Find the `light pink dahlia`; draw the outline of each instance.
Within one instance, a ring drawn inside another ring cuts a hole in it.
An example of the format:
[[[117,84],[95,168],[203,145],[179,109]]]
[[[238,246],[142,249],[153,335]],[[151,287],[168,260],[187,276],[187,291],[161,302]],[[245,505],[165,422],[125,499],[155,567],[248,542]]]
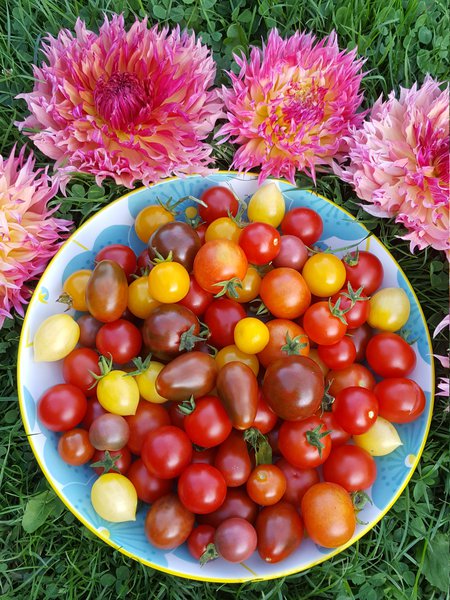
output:
[[[450,389],[450,385],[449,378],[441,377],[437,385],[437,389],[440,391],[436,393],[436,396],[442,396],[449,397]],[[434,339],[439,333],[445,329],[447,330],[447,339],[448,337],[448,331],[450,324],[450,315],[446,315],[442,320],[437,326],[433,334]],[[442,367],[448,371],[450,367],[450,361],[449,356],[438,355],[434,355],[439,361]]]
[[[228,122],[220,129],[219,134],[240,146],[235,155],[233,165],[240,170],[246,171],[261,166],[260,182],[270,175],[277,177],[284,176],[294,184],[296,170],[304,171],[315,179],[316,168],[332,165],[333,159],[339,160],[344,156],[347,146],[344,137],[349,131],[351,125],[359,126],[365,116],[356,112],[362,101],[360,85],[363,74],[361,70],[363,59],[356,60],[356,49],[349,52],[339,50],[335,32],[317,43],[314,35],[297,32],[286,40],[282,39],[276,30],[272,30],[262,50],[253,46],[248,63],[244,56],[234,56],[240,68],[239,75],[229,73],[232,84],[231,88],[223,88],[222,93],[227,111]]]
[[[401,88],[399,98],[392,92],[385,103],[381,98],[373,106],[370,117],[359,130],[355,129],[348,139],[350,166],[340,173],[341,177],[352,184],[358,196],[367,202],[363,207],[368,213],[380,217],[395,217],[396,222],[403,224],[409,231],[403,238],[410,241],[411,252],[429,246],[449,253],[450,248],[449,237],[449,89],[441,90],[438,83],[428,75],[420,89],[415,83],[411,89]]]
[[[31,115],[18,125],[46,155],[56,160],[56,167],[67,174],[78,171],[94,174],[99,185],[106,176],[112,176],[117,183],[132,187],[135,180],[141,180],[147,185],[169,175],[206,171],[212,148],[203,141],[213,129],[216,119],[221,116],[221,103],[215,90],[207,91],[214,81],[215,64],[207,47],[187,33],[176,29],[169,33],[168,29],[147,28],[147,19],[136,21],[127,32],[122,16],[114,15],[110,21],[106,18],[98,34],[89,31],[82,20],[77,20],[75,34],[63,29],[56,39],[49,35],[42,48],[47,60],[40,68],[34,67],[35,84],[32,92],[19,95],[27,101]]]
[[[35,160],[31,153],[25,161],[24,147],[16,158],[14,149],[6,160],[0,154],[0,328],[6,317],[11,317],[11,309],[14,308],[20,315],[24,314],[23,305],[27,303],[32,293],[26,285],[42,273],[48,261],[58,249],[61,243],[60,238],[67,233],[72,222],[53,217],[56,208],[48,209],[46,203],[56,195],[58,187],[57,181],[50,179],[44,170],[34,170]]]

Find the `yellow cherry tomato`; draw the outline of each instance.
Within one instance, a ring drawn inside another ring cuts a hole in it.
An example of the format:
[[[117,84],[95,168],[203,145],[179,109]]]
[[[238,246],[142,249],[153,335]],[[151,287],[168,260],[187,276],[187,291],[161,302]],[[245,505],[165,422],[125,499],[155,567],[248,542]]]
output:
[[[394,332],[402,328],[408,320],[410,313],[410,303],[406,292],[400,288],[383,288],[374,294],[370,299],[370,310],[367,322],[371,327],[385,331]]]
[[[49,317],[43,321],[36,332],[33,342],[34,357],[35,362],[52,362],[60,360],[66,357],[74,349],[78,342],[80,335],[80,328],[77,322],[69,314],[56,314]]]
[[[136,412],[140,397],[138,385],[134,377],[121,370],[112,370],[101,378],[97,385],[97,398],[102,407],[109,412],[123,416],[134,415]]]
[[[256,318],[252,317],[246,317],[237,323],[234,330],[234,341],[239,350],[248,354],[256,354],[262,351],[269,342],[270,335],[268,327],[263,322]]]
[[[231,218],[226,217],[222,217],[213,221],[207,228],[205,234],[205,241],[209,241],[217,239],[227,239],[236,243],[238,243],[242,230]]]
[[[146,401],[153,403],[164,403],[168,400],[157,393],[155,383],[158,375],[165,365],[156,361],[151,361],[146,369],[140,374],[136,376],[136,380],[140,394]]]
[[[276,228],[280,225],[284,217],[285,211],[285,202],[283,196],[278,187],[275,183],[269,183],[260,187],[253,195],[249,202],[247,211],[248,217],[251,222],[262,222],[267,223]]]
[[[228,291],[227,296],[231,299],[235,300],[240,303],[244,303],[249,302],[258,296],[261,284],[261,277],[257,269],[250,265],[244,278],[241,282],[242,287],[236,286],[235,291],[238,297],[236,297]]]
[[[341,260],[336,256],[330,253],[319,253],[310,257],[306,262],[302,270],[302,274],[312,294],[319,297],[326,298],[338,292],[344,285],[346,278],[346,270]]]
[[[382,417],[378,416],[373,426],[368,431],[363,434],[353,436],[354,443],[368,452],[373,456],[383,456],[389,454],[397,449],[402,443],[398,433],[394,426],[388,421]]]
[[[135,227],[136,233],[140,240],[147,244],[150,237],[160,226],[165,224],[174,220],[174,215],[160,205],[151,205],[153,206],[148,206],[141,210],[137,216],[135,222]]]
[[[128,292],[128,308],[132,314],[141,319],[146,319],[156,307],[161,304],[151,296],[149,292],[148,276],[142,276],[135,280],[129,285]]]
[[[72,273],[66,280],[63,285],[63,292],[60,296],[57,301],[66,304],[71,308],[78,311],[84,312],[88,310],[86,303],[86,289],[88,281],[92,273],[91,270],[84,269]]]
[[[107,473],[100,476],[94,483],[91,490],[91,501],[94,509],[99,516],[107,521],[116,523],[136,520],[137,499],[137,493],[135,488],[131,481],[126,477],[120,474],[114,473]]]
[[[259,374],[259,361],[255,354],[248,354],[242,351],[235,345],[229,345],[219,350],[215,358],[219,370],[226,364],[230,362],[241,362],[250,367],[256,376]]]
[[[183,299],[188,293],[190,286],[190,281],[189,274],[185,268],[181,264],[174,262],[161,262],[154,266],[148,277],[148,287],[150,295],[157,301],[163,303],[175,303]]]
[[[326,365],[321,359],[319,356],[318,351],[316,348],[312,348],[309,352],[308,357],[312,359],[320,368],[324,376],[326,376],[329,370],[330,370]]]

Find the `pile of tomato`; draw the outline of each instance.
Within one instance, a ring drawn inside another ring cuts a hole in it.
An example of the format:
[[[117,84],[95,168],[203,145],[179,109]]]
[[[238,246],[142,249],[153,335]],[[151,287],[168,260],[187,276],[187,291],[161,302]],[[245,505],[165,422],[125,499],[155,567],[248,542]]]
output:
[[[359,511],[377,474],[375,457],[390,453],[402,444],[393,423],[406,423],[418,417],[425,409],[425,395],[409,376],[416,364],[415,351],[398,332],[408,320],[410,307],[406,294],[400,288],[380,288],[384,276],[382,262],[368,251],[350,251],[342,258],[315,246],[324,231],[321,217],[311,208],[297,207],[285,213],[285,200],[274,183],[262,187],[248,200],[247,214],[228,187],[212,186],[177,221],[179,204],[146,206],[134,222],[137,235],[148,247],[138,258],[129,247],[114,244],[99,251],[92,269],[76,271],[65,281],[60,299],[82,314],[76,320],[67,313],[54,314],[40,325],[34,340],[35,361],[62,361],[63,384],[52,385],[38,401],[38,417],[45,428],[62,433],[57,448],[62,459],[72,465],[90,464],[99,476],[92,486],[92,504],[98,515],[111,522],[134,520],[138,501],[149,504],[145,525],[146,538],[157,548],[172,549],[187,541],[190,554],[203,562],[217,556],[240,563],[257,550],[263,560],[274,563],[284,559],[301,544],[305,532],[317,544],[328,548],[339,547],[353,537]]]

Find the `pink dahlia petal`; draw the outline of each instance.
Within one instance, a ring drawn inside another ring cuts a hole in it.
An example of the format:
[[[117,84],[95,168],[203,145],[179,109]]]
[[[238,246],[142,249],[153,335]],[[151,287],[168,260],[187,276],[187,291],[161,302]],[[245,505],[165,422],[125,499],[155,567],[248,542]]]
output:
[[[450,258],[449,216],[449,88],[441,90],[438,83],[428,75],[420,89],[416,84],[410,89],[401,88],[399,98],[392,92],[385,103],[380,98],[373,107],[369,118],[360,129],[353,128],[351,135],[345,138],[349,145],[349,167],[336,169],[337,174],[344,180],[352,184],[359,198],[367,202],[362,206],[368,213],[381,217],[395,217],[396,222],[403,224],[409,232],[402,238],[410,241],[411,253],[417,248],[423,249],[429,246],[446,253]]]
[[[214,128],[216,120],[222,116],[222,103],[212,86],[216,71],[210,50],[193,36],[179,30],[148,28],[147,19],[136,21],[127,32],[122,16],[115,15],[109,20],[107,16],[98,34],[88,31],[83,21],[77,20],[74,34],[63,29],[56,38],[48,36],[43,46],[46,62],[34,69],[35,83],[32,91],[18,96],[26,101],[31,114],[18,125],[46,155],[56,160],[56,166],[62,172],[63,184],[75,170],[93,174],[99,184],[110,175],[119,183],[131,188],[137,179],[147,185],[172,174],[204,173],[211,162],[211,146],[204,141]]]
[[[433,333],[433,338],[434,338],[443,330],[450,327],[450,315],[446,315],[436,327]]]
[[[24,314],[23,305],[29,301],[31,293],[26,284],[29,283],[43,272],[49,260],[59,248],[72,223],[52,216],[56,209],[48,209],[47,204],[56,194],[58,187],[58,181],[48,177],[46,170],[34,170],[35,160],[31,153],[25,161],[24,147],[16,158],[14,149],[6,160],[0,154],[0,328],[3,324],[6,317],[11,317],[11,310],[15,309],[20,315]]]
[[[440,391],[436,393],[436,396],[444,396],[448,398],[450,394],[450,385],[449,378],[440,378],[437,387]],[[448,413],[449,409],[447,409]]]
[[[296,170],[303,171],[315,179],[316,170],[331,165],[334,160],[341,160],[348,148],[344,138],[349,132],[350,126],[360,126],[364,115],[356,112],[362,101],[361,82],[363,61],[356,58],[356,51],[339,51],[335,32],[318,42],[312,34],[296,33],[284,41],[275,28],[270,33],[267,41],[262,50],[252,47],[249,62],[244,57],[234,56],[235,60],[240,68],[239,74],[229,73],[231,88],[222,87],[222,95],[227,112],[227,123],[219,130],[218,135],[240,146],[235,155],[233,166],[244,171],[260,166],[260,182],[269,176],[285,177],[294,183]]]

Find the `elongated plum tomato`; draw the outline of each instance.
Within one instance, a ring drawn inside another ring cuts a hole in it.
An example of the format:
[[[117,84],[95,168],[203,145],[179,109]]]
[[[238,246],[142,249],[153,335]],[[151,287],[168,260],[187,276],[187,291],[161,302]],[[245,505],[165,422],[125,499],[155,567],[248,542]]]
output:
[[[127,308],[128,294],[128,285],[126,276],[122,268],[115,262],[108,260],[103,260],[97,264],[88,282],[86,289],[86,302],[89,313],[99,321],[106,323],[115,321],[120,318],[122,314]]]
[[[158,301],[151,297],[148,290],[148,276],[142,276],[130,283],[128,291],[128,310],[135,316],[141,319],[145,319],[149,317],[153,310],[161,304]]]
[[[33,340],[34,362],[52,362],[63,359],[72,352],[78,342],[80,334],[80,328],[77,322],[70,316],[66,314],[56,314],[49,317],[42,322],[37,330]]]
[[[288,502],[283,501],[274,505],[264,507],[259,514],[256,521],[256,528],[258,539],[258,551],[261,558],[268,563],[272,564],[280,562],[292,554],[301,544],[303,537],[303,524],[296,508]]]
[[[189,274],[184,266],[176,262],[161,262],[153,267],[148,276],[148,289],[151,296],[160,303],[166,304],[170,304],[178,302],[186,296],[189,290],[190,283]]]
[[[374,294],[370,299],[370,312],[367,321],[371,327],[385,331],[393,332],[399,330],[407,323],[410,313],[410,303],[406,292],[400,288],[383,288]]]
[[[262,351],[258,353],[258,359],[266,369],[272,361],[291,355],[302,355],[307,356],[309,353],[309,341],[304,330],[301,326],[290,320],[286,319],[274,319],[266,323],[269,333],[269,342]]]
[[[195,230],[186,223],[178,221],[174,221],[163,225],[156,230],[151,236],[148,243],[148,250],[150,259],[154,262],[158,258],[162,257],[165,259],[170,255],[173,261],[184,266],[189,273],[192,269],[193,263],[196,254],[201,245],[200,239]]]
[[[353,436],[354,443],[365,450],[373,456],[384,456],[396,450],[402,443],[398,433],[393,424],[382,417],[378,416],[373,426],[364,434]]]
[[[282,194],[276,183],[266,183],[259,188],[252,196],[248,204],[247,211],[248,217],[251,222],[257,222],[266,223],[276,228],[280,225],[285,214],[285,202]]]
[[[86,291],[87,283],[93,271],[86,269],[82,270],[79,270],[71,274],[65,281],[63,285],[63,292],[57,301],[66,304],[75,310],[83,312],[87,311],[86,298]]]
[[[151,235],[155,231],[161,226],[174,220],[174,215],[163,207],[159,205],[146,206],[136,217],[135,226],[136,234],[143,243],[148,243]]]
[[[170,493],[173,484],[172,480],[166,479],[161,479],[156,477],[149,472],[143,462],[141,458],[132,463],[127,472],[127,476],[135,487],[139,499],[144,502],[151,504],[166,494]]]
[[[74,466],[79,466],[87,463],[93,457],[95,450],[89,440],[88,432],[85,429],[77,428],[65,432],[60,438],[58,442],[58,453],[65,462]]]
[[[75,428],[81,422],[85,415],[87,407],[87,402],[86,397],[80,389],[70,384],[58,384],[48,389],[39,399],[37,407],[37,414],[40,421],[48,430],[62,432]]]
[[[263,302],[272,315],[279,318],[292,319],[299,317],[306,311],[311,302],[311,293],[302,275],[297,271],[290,268],[278,268],[272,270],[263,277],[260,290],[260,296]]]
[[[184,543],[190,534],[194,526],[195,516],[181,502],[176,494],[170,493],[156,500],[152,505],[147,514],[145,522],[145,532],[147,537],[151,544],[157,548],[168,550],[173,549]]]
[[[190,287],[187,294],[179,303],[193,312],[198,317],[204,314],[206,310],[213,300],[213,294],[206,291],[198,284],[194,276],[191,273],[190,278]]]
[[[255,265],[264,265],[269,263],[276,258],[280,249],[280,235],[274,227],[266,223],[255,222],[248,225],[243,229],[239,239],[239,244],[244,251],[249,262]]]
[[[259,368],[259,362],[257,357],[253,354],[248,354],[240,350],[235,344],[226,346],[219,351],[216,356],[215,359],[219,370],[227,363],[236,361],[241,362],[250,367],[256,376],[258,376]]]
[[[193,351],[177,357],[170,362],[159,374],[156,380],[156,389],[159,394],[169,400],[179,402],[184,400],[192,395],[195,398],[205,395],[212,391],[216,384],[217,370],[217,365],[214,358],[204,353],[196,351]]]
[[[272,410],[279,416],[288,421],[295,421],[306,418],[314,414],[319,407],[324,393],[324,378],[319,366],[309,358],[302,356],[288,356],[271,363],[266,371],[262,389],[264,398]]]
[[[301,504],[301,510],[306,530],[311,539],[317,544],[326,548],[336,548],[347,542],[353,536],[356,526],[356,520],[354,508],[348,492],[342,486],[328,482],[321,482],[309,488],[303,497]],[[331,505],[334,510],[329,510]]]
[[[222,282],[226,282],[236,278],[240,280],[244,279],[248,266],[248,262],[245,254],[238,244],[225,239],[217,239],[205,243],[197,253],[194,262],[194,274],[195,278],[201,287],[209,293],[218,294],[223,288]]]
[[[346,278],[346,271],[342,261],[336,256],[330,253],[323,252],[311,256],[306,262],[302,270],[302,274],[312,294],[319,297],[324,298],[331,296],[339,291],[342,287]]]
[[[426,404],[426,400],[425,395],[421,387],[413,380],[399,377],[385,379],[376,384],[373,391],[378,400],[379,411],[379,415],[393,423],[408,423],[418,418],[424,411]]]
[[[201,204],[198,209],[199,214],[203,221],[209,224],[221,217],[228,217],[229,215],[236,216],[239,206],[238,200],[231,190],[224,186],[214,186],[204,191],[200,198],[205,205]]]
[[[256,416],[258,401],[258,383],[255,375],[251,368],[240,362],[231,362],[224,365],[218,373],[216,385],[218,394],[227,413],[232,423],[233,427],[240,430],[248,429],[253,423]]]
[[[130,436],[128,442],[128,446],[134,455],[140,455],[144,441],[148,433],[152,432],[161,427],[166,426],[171,424],[169,414],[163,406],[145,401],[141,400],[134,415],[125,417],[130,429]]]
[[[117,522],[134,521],[136,517],[137,499],[137,494],[133,485],[129,479],[121,474],[113,473],[107,473],[102,475],[94,482],[91,492],[91,501],[94,509],[101,518],[111,522]]]
[[[95,396],[97,381],[94,375],[100,376],[100,369],[98,364],[99,358],[98,353],[89,348],[76,348],[64,359],[63,366],[63,375],[65,382],[79,387],[87,397]]]
[[[280,250],[278,254],[275,258],[272,263],[275,268],[284,267],[292,268],[298,271],[301,271],[308,257],[308,251],[301,239],[293,235],[282,235],[280,239]]]
[[[366,355],[367,361],[374,372],[385,378],[396,377],[404,377],[410,373],[414,368],[416,364],[416,354],[410,345],[400,336],[394,333],[387,332],[374,335],[369,341],[366,348]]]
[[[141,451],[141,457],[148,471],[157,477],[164,479],[171,479],[179,476],[191,461],[192,451],[192,444],[189,438],[185,432],[176,427],[169,425],[152,431],[146,435]]]
[[[95,263],[98,263],[104,260],[109,260],[117,263],[123,270],[128,279],[136,272],[137,264],[137,260],[136,256],[131,248],[125,245],[119,244],[112,245],[109,245],[98,252],[95,258]]]
[[[128,375],[125,371],[117,370],[112,370],[100,379],[97,388],[97,396],[98,400],[105,410],[114,414],[125,416],[135,414],[139,401],[139,388],[134,377]]]
[[[235,563],[244,561],[250,557],[256,549],[257,545],[257,535],[255,529],[247,520],[237,517],[233,517],[222,522],[217,528],[215,533],[214,542],[217,551],[221,557],[230,562]]]
[[[129,362],[139,354],[142,344],[142,337],[138,328],[127,320],[123,319],[119,319],[113,322],[104,324],[99,330],[96,337],[96,345],[101,355],[111,357],[114,363],[119,364],[125,364]]]
[[[344,267],[346,271],[346,282],[349,282],[354,290],[358,290],[361,286],[365,295],[370,296],[379,288],[382,283],[384,275],[384,270],[381,262],[373,253],[358,250],[357,252],[352,252],[346,255],[343,260]]]
[[[186,508],[196,514],[204,514],[212,512],[218,509],[223,503],[225,499],[227,488],[225,480],[223,476],[218,469],[213,466],[206,464],[191,464],[186,467],[179,478],[177,490],[179,498]]]
[[[313,210],[305,207],[298,207],[289,211],[286,215],[281,225],[281,230],[283,234],[288,234],[299,237],[306,246],[312,246],[321,237],[323,230],[323,223],[319,214]]]
[[[353,492],[369,488],[375,481],[377,473],[376,462],[369,453],[360,447],[352,445],[344,445],[333,449],[323,467],[323,472],[324,480],[340,485],[349,492]]]

